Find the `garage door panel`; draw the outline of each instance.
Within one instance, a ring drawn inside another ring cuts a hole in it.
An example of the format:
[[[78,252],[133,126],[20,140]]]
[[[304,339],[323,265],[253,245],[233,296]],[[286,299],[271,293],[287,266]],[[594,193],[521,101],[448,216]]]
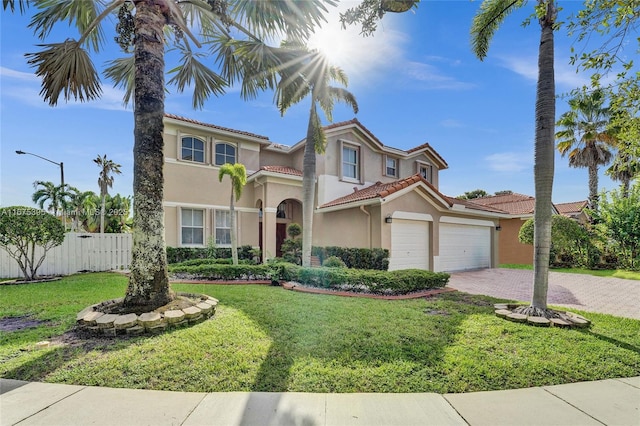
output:
[[[443,271],[457,271],[461,270],[485,268],[490,267],[491,263],[491,228],[486,226],[482,226],[455,224],[445,224],[440,224],[439,237],[439,269]]]
[[[428,222],[396,219],[392,224],[391,252],[390,255],[389,270],[408,269],[429,269],[429,229]]]

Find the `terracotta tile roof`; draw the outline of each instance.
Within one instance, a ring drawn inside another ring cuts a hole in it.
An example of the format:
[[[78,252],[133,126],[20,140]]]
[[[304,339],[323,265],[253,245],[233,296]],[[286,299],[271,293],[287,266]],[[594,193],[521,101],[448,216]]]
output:
[[[382,143],[371,131],[355,118],[351,120],[334,123],[324,127],[325,131],[328,130],[353,124],[357,125],[372,139],[382,146],[390,148]],[[420,150],[430,149],[440,162],[441,161],[445,166],[449,166],[446,162],[427,142],[418,146],[405,151],[408,154],[410,154]]]
[[[469,200],[472,203],[491,207],[513,215],[522,214],[531,214],[534,212],[535,202],[535,198],[531,196],[515,193],[510,193],[510,194],[482,197]]]
[[[261,166],[257,173],[260,171],[266,171],[268,172],[284,174],[298,176],[302,176],[303,172],[299,170],[286,166]]]
[[[255,138],[262,139],[268,142],[269,138],[266,136],[260,135],[244,131],[228,128],[198,121],[169,113],[165,113],[165,117],[186,122],[224,131]]]
[[[507,213],[503,210],[492,206],[487,206],[479,204],[472,202],[476,200],[467,200],[450,197],[446,196],[447,201],[452,205],[456,204],[465,206],[465,208],[469,209],[478,210],[496,213]]]
[[[398,181],[387,183],[378,182],[368,187],[359,190],[355,190],[354,192],[324,204],[320,208],[332,207],[376,198],[384,198],[398,191],[408,187],[416,183],[421,181],[439,194],[436,189],[418,174],[406,178]],[[440,194],[444,198],[446,197]]]
[[[574,214],[579,213],[587,206],[587,201],[585,200],[583,201],[571,202],[565,203],[555,204],[557,209],[559,213],[565,215],[569,214],[574,213]]]

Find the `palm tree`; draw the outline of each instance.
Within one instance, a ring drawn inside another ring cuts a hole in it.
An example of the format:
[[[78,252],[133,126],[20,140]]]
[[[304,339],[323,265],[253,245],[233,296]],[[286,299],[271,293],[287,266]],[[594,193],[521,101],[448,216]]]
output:
[[[49,181],[35,181],[33,185],[36,190],[32,196],[32,200],[39,208],[44,209],[45,202],[49,204],[47,210],[58,216],[60,212],[68,207],[68,199],[75,188],[71,187],[68,185],[56,185]]]
[[[68,38],[63,43],[41,44],[42,51],[26,55],[42,80],[42,95],[50,105],[55,106],[62,92],[65,100],[73,99],[87,101],[98,98],[101,93],[100,83],[87,48],[98,52],[105,42],[102,26],[111,20],[106,18],[118,12],[117,41],[125,51],[134,55],[112,61],[105,73],[119,86],[126,88],[125,101],[133,100],[134,108],[134,224],[131,272],[124,302],[129,307],[154,308],[164,305],[173,299],[168,280],[163,217],[163,126],[165,83],[165,43],[172,40],[181,53],[180,65],[170,70],[174,77],[168,82],[175,83],[179,92],[186,87],[194,88],[193,105],[200,108],[209,95],[224,93],[224,88],[245,76],[250,77],[247,83],[243,82],[243,94],[250,95],[273,84],[270,72],[262,76],[254,72],[261,65],[238,60],[236,45],[222,43],[229,37],[229,29],[232,25],[239,34],[258,40],[283,34],[287,37],[306,38],[324,18],[326,6],[335,4],[330,0],[296,1],[233,1],[229,8],[227,1],[217,0],[178,1],[174,0],[111,0],[99,2],[80,0],[70,0],[63,2],[37,2],[38,10],[30,24],[39,38],[45,40],[57,22],[66,21],[79,30],[79,40]],[[198,59],[203,55],[194,50],[202,45],[190,30],[188,24],[197,26],[221,65],[222,75],[217,74]],[[3,9],[15,10],[15,0],[4,0]],[[18,0],[20,12],[27,10],[30,1]]]
[[[605,98],[604,94],[600,89],[589,93],[582,93],[569,100],[570,110],[561,115],[557,123],[560,129],[555,136],[558,141],[557,148],[563,157],[568,155],[570,167],[583,167],[588,169],[589,205],[593,209],[597,208],[598,192],[598,172],[599,166],[609,164],[613,155],[611,149],[616,146],[616,139],[608,129],[610,116],[610,109],[604,106]]]
[[[640,175],[640,162],[637,157],[632,155],[629,150],[620,148],[615,157],[611,166],[604,172],[612,179],[621,182],[621,194],[623,198],[627,198],[629,194],[630,182],[635,178]]]
[[[534,174],[535,185],[534,238],[534,271],[533,294],[530,306],[522,310],[525,315],[546,316],[552,315],[547,308],[548,279],[551,238],[552,191],[554,172],[554,137],[555,103],[554,52],[554,28],[556,23],[557,13],[555,0],[537,0],[535,9],[541,29],[541,35],[538,56],[538,75],[536,93],[535,121]],[[525,5],[526,0],[484,0],[479,11],[474,18],[471,30],[473,51],[481,60],[486,57],[491,39],[509,13]]]
[[[81,192],[76,188],[70,188],[69,201],[69,207],[73,215],[72,229],[77,233],[80,229],[81,225],[84,221],[84,217],[89,214],[93,215],[96,209],[96,206],[93,200],[96,195],[93,191],[87,191]]]
[[[233,264],[238,265],[238,256],[237,227],[234,202],[235,201],[239,200],[242,194],[243,188],[246,183],[247,179],[246,169],[244,165],[239,163],[232,164],[226,163],[220,167],[219,174],[219,180],[221,183],[225,175],[228,175],[231,181],[230,212],[231,227],[230,231],[231,237],[231,246]]]
[[[316,163],[316,153],[324,154],[326,146],[326,137],[318,113],[318,105],[329,122],[333,120],[332,115],[335,102],[340,101],[348,104],[356,114],[359,107],[353,94],[343,88],[335,87],[329,84],[334,81],[343,85],[348,86],[348,78],[342,69],[329,64],[325,56],[316,51],[309,51],[305,48],[292,46],[291,52],[303,60],[294,61],[279,70],[282,77],[276,89],[276,97],[279,110],[284,114],[288,108],[310,95],[310,111],[303,160],[303,190],[302,199],[303,211],[302,266],[310,267],[311,261],[313,220],[315,197]]]
[[[121,174],[120,169],[121,165],[116,163],[113,160],[107,159],[106,154],[101,157],[98,155],[93,161],[100,167],[100,171],[98,180],[98,184],[100,188],[101,201],[100,222],[100,233],[104,234],[105,202],[106,197],[108,194],[108,189],[113,186],[114,177],[111,174]]]

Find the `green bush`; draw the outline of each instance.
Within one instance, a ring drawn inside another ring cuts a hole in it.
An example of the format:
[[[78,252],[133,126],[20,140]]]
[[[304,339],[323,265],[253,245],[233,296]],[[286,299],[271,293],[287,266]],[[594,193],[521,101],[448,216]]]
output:
[[[246,264],[234,265],[225,265],[213,264],[188,265],[180,264],[169,266],[169,272],[180,278],[185,278],[209,280],[271,280],[273,271],[269,265],[250,265]]]
[[[424,290],[444,287],[449,279],[449,274],[414,269],[390,271],[362,270],[321,267],[323,268],[300,268],[297,281],[304,285],[341,290],[361,292],[368,292],[376,294],[404,294]]]
[[[335,256],[330,256],[323,262],[323,266],[328,267],[346,268],[346,266],[345,262],[341,259]]]
[[[231,248],[223,248],[212,246],[208,247],[167,247],[167,260],[169,264],[181,263],[189,260],[204,259],[231,259]],[[238,248],[238,257],[240,260],[253,261],[256,253],[256,249],[249,245],[244,245]]]
[[[372,249],[360,248],[350,248],[330,246],[331,247],[313,247],[312,252],[313,255],[319,257],[321,264],[324,264],[324,260],[332,256],[337,257],[343,261],[348,268],[382,270],[387,270],[389,262],[389,251],[386,249],[376,248]]]

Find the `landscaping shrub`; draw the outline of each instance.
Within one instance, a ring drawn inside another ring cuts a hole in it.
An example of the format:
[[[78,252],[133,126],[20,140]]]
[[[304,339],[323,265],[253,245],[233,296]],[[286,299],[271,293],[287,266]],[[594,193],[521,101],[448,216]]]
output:
[[[341,290],[367,292],[378,294],[405,294],[418,291],[445,287],[449,279],[449,274],[414,269],[391,271],[363,270],[321,267],[323,268],[300,268],[297,281],[304,285]]]
[[[167,260],[169,264],[181,263],[189,260],[200,259],[231,259],[231,248],[209,247],[196,248],[192,247],[167,247]],[[244,260],[253,261],[256,254],[256,249],[249,245],[244,245],[238,248],[238,256],[240,260]]]
[[[313,255],[319,257],[321,264],[324,264],[324,260],[332,256],[334,256],[342,260],[348,268],[382,270],[387,270],[389,262],[389,251],[386,249],[376,248],[372,249],[360,248],[350,248],[330,246],[331,247],[314,247],[312,251]]]
[[[251,265],[247,264],[233,265],[224,265],[212,263],[212,264],[189,265],[179,264],[169,266],[169,271],[178,278],[211,280],[271,280],[272,270],[269,265]]]
[[[343,261],[339,258],[335,256],[330,256],[323,262],[323,266],[328,267],[346,268],[346,265],[344,261]]]

